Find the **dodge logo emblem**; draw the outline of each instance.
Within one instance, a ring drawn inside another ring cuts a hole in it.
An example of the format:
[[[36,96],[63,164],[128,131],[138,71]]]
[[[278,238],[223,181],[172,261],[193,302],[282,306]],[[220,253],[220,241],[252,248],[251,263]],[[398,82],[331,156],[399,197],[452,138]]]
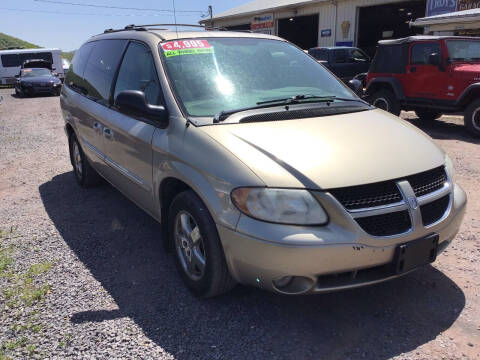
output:
[[[412,196],[410,197],[408,197],[408,203],[411,209],[415,210],[416,208],[417,210],[418,204],[416,197]]]

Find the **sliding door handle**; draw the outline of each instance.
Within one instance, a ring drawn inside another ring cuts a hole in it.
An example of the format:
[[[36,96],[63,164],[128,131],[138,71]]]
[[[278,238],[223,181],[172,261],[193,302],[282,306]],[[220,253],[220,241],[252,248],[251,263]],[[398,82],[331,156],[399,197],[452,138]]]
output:
[[[104,128],[103,131],[104,136],[106,139],[113,140],[113,132],[112,130],[108,128]]]
[[[103,128],[102,124],[98,122],[94,122],[92,126],[95,131],[97,132],[101,132]]]

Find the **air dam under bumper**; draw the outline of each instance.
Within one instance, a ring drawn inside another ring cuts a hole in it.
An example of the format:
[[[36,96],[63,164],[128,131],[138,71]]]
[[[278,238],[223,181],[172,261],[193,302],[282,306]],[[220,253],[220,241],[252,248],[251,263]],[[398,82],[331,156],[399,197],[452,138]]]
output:
[[[238,228],[248,229],[249,235],[245,232],[235,231],[221,225],[217,226],[225,253],[227,263],[232,276],[240,283],[256,286],[271,291],[289,294],[300,294],[332,291],[358,287],[385,281],[405,274],[396,275],[386,270],[388,265],[392,262],[397,245],[435,233],[439,235],[438,253],[442,252],[456,235],[462,222],[466,206],[466,193],[456,184],[453,193],[453,204],[447,217],[435,226],[415,231],[401,236],[378,238],[367,236],[359,228],[354,232],[343,220],[338,225],[333,218],[328,225],[321,227],[308,227],[292,226],[264,223],[242,216]],[[280,287],[274,286],[274,281],[287,276],[295,276],[288,286]],[[265,240],[265,233],[271,233],[276,240]],[[251,233],[253,228],[261,229],[257,237]],[[307,241],[299,241],[303,236]]]

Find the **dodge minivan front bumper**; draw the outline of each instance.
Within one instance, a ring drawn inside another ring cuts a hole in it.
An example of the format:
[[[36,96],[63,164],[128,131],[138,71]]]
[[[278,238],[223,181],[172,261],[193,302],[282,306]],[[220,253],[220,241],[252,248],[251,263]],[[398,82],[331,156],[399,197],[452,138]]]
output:
[[[242,215],[235,231],[221,225],[217,225],[230,273],[240,283],[253,285],[267,290],[289,294],[299,294],[331,291],[358,287],[385,281],[405,274],[410,271],[400,272],[391,271],[397,246],[434,234],[438,235],[438,253],[444,250],[454,238],[460,227],[466,207],[466,193],[457,185],[451,185],[451,204],[445,217],[439,222],[429,227],[418,226],[411,231],[397,236],[373,237],[365,233],[334,198],[325,193],[318,194],[320,200],[330,217],[329,225],[313,227],[285,225],[266,223]]]

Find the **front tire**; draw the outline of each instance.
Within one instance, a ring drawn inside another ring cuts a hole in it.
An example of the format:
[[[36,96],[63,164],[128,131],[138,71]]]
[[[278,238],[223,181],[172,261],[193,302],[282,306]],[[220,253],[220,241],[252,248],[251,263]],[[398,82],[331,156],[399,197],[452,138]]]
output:
[[[71,133],[69,140],[69,145],[70,157],[74,172],[74,174],[78,184],[82,187],[87,188],[95,186],[101,183],[101,178],[96,171],[91,165],[85,155],[81,147],[75,134]]]
[[[479,100],[473,101],[466,109],[464,116],[464,122],[466,127],[470,133],[476,136],[480,136],[480,98]]]
[[[369,98],[369,103],[378,108],[389,112],[397,116],[399,116],[401,110],[400,105],[395,96],[390,90],[386,89],[382,89],[372,94]]]
[[[195,295],[206,298],[216,296],[228,291],[236,285],[228,270],[223,250],[215,224],[208,210],[202,201],[191,189],[177,195],[170,206],[168,218],[168,231],[174,250],[175,261],[179,272],[186,285]]]
[[[440,117],[442,114],[438,112],[429,110],[415,110],[415,112],[418,118],[423,121],[433,121]]]

